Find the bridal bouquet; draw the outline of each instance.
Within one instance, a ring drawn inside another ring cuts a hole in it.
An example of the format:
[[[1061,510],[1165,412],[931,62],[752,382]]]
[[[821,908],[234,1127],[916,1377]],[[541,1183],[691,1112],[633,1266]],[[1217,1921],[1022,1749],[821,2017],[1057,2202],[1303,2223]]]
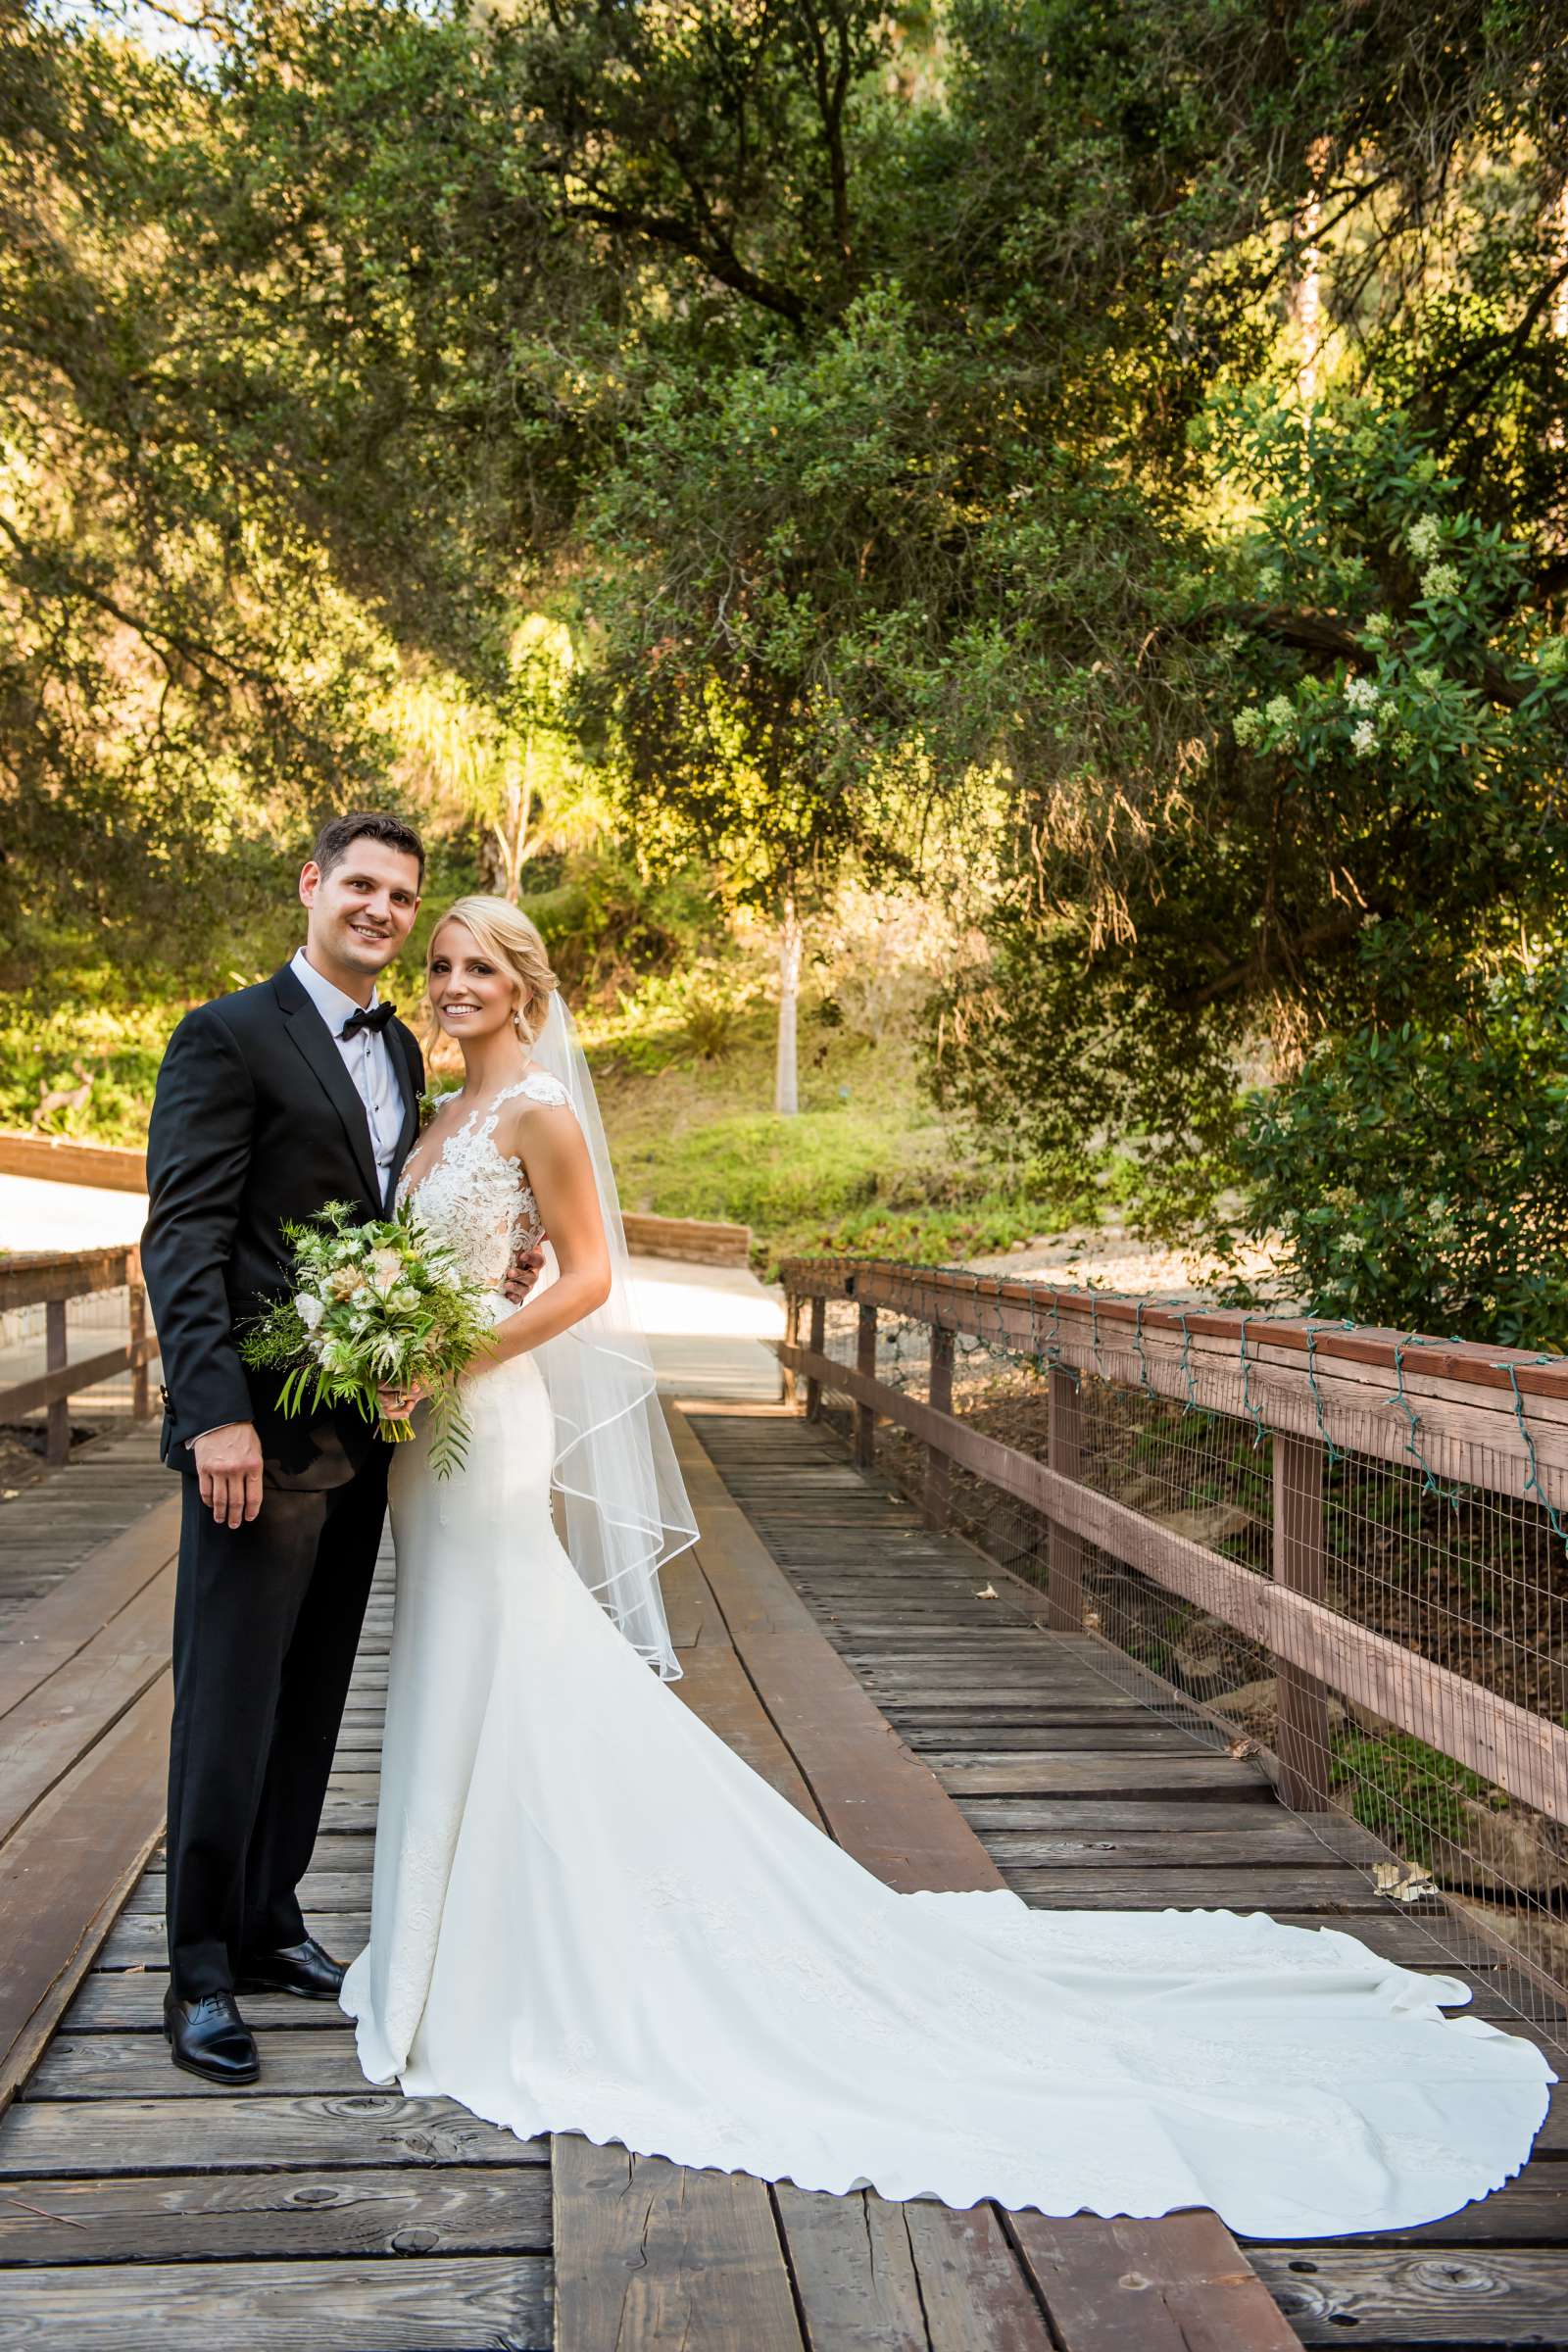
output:
[[[378,1390],[420,1385],[431,1394],[430,1466],[442,1478],[464,1460],[468,1433],[458,1400],[456,1379],[491,1342],[493,1327],[480,1287],[464,1279],[450,1250],[426,1232],[408,1202],[389,1220],[359,1222],[348,1203],[329,1202],[310,1221],[281,1227],[294,1255],[294,1291],[252,1321],[239,1348],[245,1364],[286,1373],[278,1402],[285,1416],[350,1403],[378,1424],[378,1435],[397,1443],[414,1437],[412,1422],[382,1415]]]

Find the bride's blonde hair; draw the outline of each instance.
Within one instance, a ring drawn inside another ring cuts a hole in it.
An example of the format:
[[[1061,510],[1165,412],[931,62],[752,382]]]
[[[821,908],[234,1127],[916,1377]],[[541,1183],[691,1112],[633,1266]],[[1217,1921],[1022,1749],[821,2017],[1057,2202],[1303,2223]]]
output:
[[[512,1017],[521,1042],[529,1049],[542,1029],[551,998],[559,986],[538,928],[517,906],[498,896],[475,894],[461,898],[444,912],[431,935],[426,964],[442,932],[449,923],[458,922],[466,927],[485,956],[513,978],[518,996]]]

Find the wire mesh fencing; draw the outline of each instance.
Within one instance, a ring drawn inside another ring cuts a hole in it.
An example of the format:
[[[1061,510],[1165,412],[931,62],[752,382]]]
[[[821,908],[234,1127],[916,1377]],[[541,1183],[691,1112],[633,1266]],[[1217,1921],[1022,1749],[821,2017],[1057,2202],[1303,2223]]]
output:
[[[1434,1958],[1486,1967],[1495,1992],[1568,2055],[1568,1807],[1560,1737],[1568,1722],[1568,1544],[1549,1501],[1519,1494],[1518,1470],[1484,1443],[1446,1443],[1441,1477],[1426,1460],[1422,1411],[1398,1386],[1357,1417],[1340,1412],[1333,1438],[1271,1431],[1258,1401],[1264,1386],[1244,1343],[1233,1371],[1204,1378],[1204,1402],[1158,1392],[1150,1378],[1142,1316],[1102,1333],[1091,1319],[1089,1357],[1063,1376],[1037,1319],[1000,1310],[953,1278],[953,1330],[937,1400],[956,1420],[1030,1462],[1063,1469],[1085,1488],[1223,1567],[1225,1615],[1084,1537],[1075,1538],[1073,1604],[1100,1673],[1211,1748],[1264,1758],[1281,1796],[1322,1840],[1326,1857],[1360,1868],[1373,1888],[1433,1936]],[[956,1457],[945,1464],[940,1488],[946,1524],[1037,1594],[1053,1592],[1053,1518]],[[881,1304],[870,1357],[859,1301],[833,1295],[820,1300],[821,1353],[847,1374],[868,1371],[892,1396],[933,1402],[933,1324]],[[895,1417],[875,1418],[875,1466],[928,1507],[933,1449]],[[1300,1593],[1310,1661],[1283,1656],[1251,1632],[1283,1577]],[[849,1385],[821,1381],[820,1417],[851,1439],[869,1417]],[[1408,1420],[1408,1444],[1391,1448],[1388,1414],[1396,1406]]]

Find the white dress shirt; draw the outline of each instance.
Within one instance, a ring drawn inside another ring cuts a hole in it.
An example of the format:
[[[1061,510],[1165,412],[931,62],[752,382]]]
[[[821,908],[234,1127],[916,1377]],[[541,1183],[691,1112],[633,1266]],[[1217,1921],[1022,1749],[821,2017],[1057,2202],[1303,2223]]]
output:
[[[317,970],[302,948],[295,953],[291,967],[332,1035],[356,1091],[365,1104],[383,1204],[386,1200],[392,1165],[405,1117],[405,1106],[385,1031],[363,1028],[348,1039],[341,1035],[344,1024],[358,1008],[357,1002]],[[372,990],[370,1007],[379,1001]]]

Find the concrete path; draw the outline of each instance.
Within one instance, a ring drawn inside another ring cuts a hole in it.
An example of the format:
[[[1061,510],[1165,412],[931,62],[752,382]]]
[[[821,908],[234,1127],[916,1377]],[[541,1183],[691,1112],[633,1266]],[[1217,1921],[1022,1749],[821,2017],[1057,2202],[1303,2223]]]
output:
[[[637,1256],[631,1260],[633,1298],[647,1332],[662,1391],[673,1396],[693,1396],[723,1401],[775,1401],[781,1394],[778,1366],[766,1343],[783,1335],[782,1295],[762,1285],[749,1270]],[[0,1248],[16,1250],[81,1249],[136,1241],[146,1216],[146,1197],[0,1175]],[[0,1390],[43,1369],[42,1311],[0,1319]],[[73,1358],[101,1350],[126,1332],[123,1301],[73,1301],[67,1331]],[[124,1411],[128,1377],[73,1399],[74,1416],[86,1420]]]

